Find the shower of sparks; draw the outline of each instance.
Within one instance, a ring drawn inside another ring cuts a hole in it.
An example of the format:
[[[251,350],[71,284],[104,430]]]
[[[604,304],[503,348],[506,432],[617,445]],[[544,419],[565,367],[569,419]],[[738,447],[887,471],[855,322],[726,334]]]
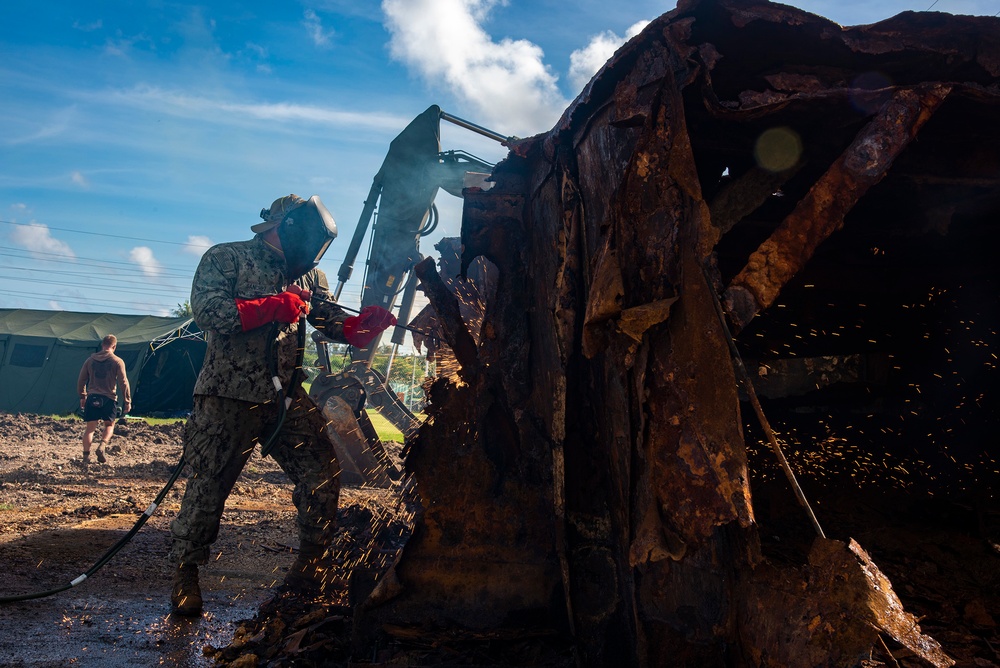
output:
[[[752,348],[767,340],[772,342],[759,356],[766,358],[811,357],[818,350],[844,350],[843,343],[831,343],[848,332],[860,351],[885,356],[889,376],[885,387],[870,383],[864,389],[872,404],[863,412],[860,404],[844,407],[816,405],[769,417],[780,432],[788,461],[801,478],[831,483],[848,477],[854,485],[890,487],[931,495],[945,488],[951,493],[979,493],[997,488],[998,463],[990,450],[998,418],[996,401],[990,394],[997,385],[997,331],[977,323],[984,319],[968,310],[973,296],[964,294],[963,286],[949,289],[935,286],[928,289],[921,300],[899,304],[898,316],[880,306],[880,318],[871,318],[860,311],[868,305],[855,303],[838,309],[836,332],[812,326],[804,336],[802,324],[787,321],[793,310],[782,303],[769,319],[766,330],[754,332],[744,343]],[[754,479],[764,481],[782,475],[761,437],[753,435],[758,426],[747,423],[748,445]],[[757,362],[762,378],[773,380],[775,365],[766,359]],[[891,331],[871,331],[871,322],[894,322]],[[838,304],[827,302],[826,308],[837,309]]]

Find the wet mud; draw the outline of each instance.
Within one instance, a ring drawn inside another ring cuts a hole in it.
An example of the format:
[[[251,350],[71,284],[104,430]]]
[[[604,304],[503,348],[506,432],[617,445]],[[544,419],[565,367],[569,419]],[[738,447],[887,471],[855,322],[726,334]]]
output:
[[[253,618],[262,604],[272,598],[295,554],[298,544],[290,484],[274,462],[254,454],[229,500],[211,562],[200,570],[206,614],[192,620],[170,614],[169,522],[177,512],[184,487],[183,474],[141,530],[98,571],[75,586],[49,596],[0,605],[0,666],[42,668],[72,666],[217,666],[211,652],[230,645],[240,621]],[[165,484],[181,454],[181,423],[154,427],[137,420],[118,426],[105,465],[80,466],[82,422],[27,415],[0,414],[0,563],[4,568],[0,597],[32,595],[66,587],[100,560],[134,525]],[[341,523],[351,523],[355,517],[391,516],[398,506],[391,490],[344,487],[341,498]],[[345,542],[358,543],[356,528],[343,528]]]

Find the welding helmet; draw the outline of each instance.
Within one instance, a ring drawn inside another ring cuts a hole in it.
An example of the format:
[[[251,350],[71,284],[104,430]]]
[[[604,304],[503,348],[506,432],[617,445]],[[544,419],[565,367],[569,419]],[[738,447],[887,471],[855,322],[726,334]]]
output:
[[[265,232],[276,227],[283,251],[290,280],[295,280],[317,266],[320,260],[330,244],[337,236],[337,228],[333,217],[317,196],[312,196],[307,201],[293,194],[275,200],[270,209],[260,212],[264,222],[251,228],[256,232]]]

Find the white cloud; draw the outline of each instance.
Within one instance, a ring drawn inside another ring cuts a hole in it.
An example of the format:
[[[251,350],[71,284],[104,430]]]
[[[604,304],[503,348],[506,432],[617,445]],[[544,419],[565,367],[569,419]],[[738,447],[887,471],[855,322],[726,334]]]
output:
[[[40,140],[45,140],[62,135],[70,129],[72,123],[78,115],[76,106],[72,105],[68,107],[58,109],[54,112],[46,112],[30,119],[30,123],[37,124],[35,130],[29,134],[7,139],[5,143],[12,145],[24,144]]]
[[[183,252],[200,257],[207,249],[214,245],[214,242],[208,237],[206,236],[190,235],[187,241],[183,248]]]
[[[397,131],[413,119],[386,113],[349,112],[332,109],[287,103],[239,103],[197,96],[150,86],[138,86],[130,90],[103,91],[93,96],[103,102],[110,101],[114,103],[176,117],[203,120],[215,120],[229,123],[243,120],[293,123],[306,122],[356,130],[360,128]]]
[[[106,38],[104,46],[104,53],[109,56],[116,57],[125,58],[129,57],[134,49],[138,45],[152,48],[156,47],[154,41],[147,35],[142,33],[132,36],[123,36],[119,30],[113,38]]]
[[[304,19],[303,24],[313,42],[317,47],[324,48],[330,46],[330,38],[334,35],[334,31],[324,31],[321,20],[314,10],[310,9],[306,9],[304,13]]]
[[[557,78],[544,63],[542,49],[529,41],[505,38],[497,43],[481,26],[497,0],[383,0],[382,6],[391,36],[391,56],[411,67],[430,82],[442,82],[455,95],[473,108],[478,123],[503,134],[526,136],[549,130],[568,103],[557,89]]]
[[[75,259],[75,255],[71,247],[66,243],[51,236],[48,226],[33,221],[28,224],[15,226],[11,233],[11,240],[16,244],[35,254],[55,254]]]
[[[73,171],[71,174],[71,179],[73,183],[80,186],[84,188],[89,188],[89,183],[85,176],[79,171]]]
[[[640,32],[648,25],[650,21],[644,20],[634,24],[627,29],[625,37],[621,37],[611,31],[605,31],[593,37],[586,47],[572,52],[570,56],[570,68],[568,74],[570,82],[576,90],[582,90],[590,80],[611,57],[620,46]]]
[[[254,66],[257,72],[264,74],[270,74],[274,69],[266,62],[269,57],[269,52],[267,48],[254,42],[246,42],[245,48],[236,53],[240,58],[245,59],[252,63],[256,63]]]
[[[90,23],[85,24],[78,21],[73,21],[73,28],[79,30],[86,32],[91,32],[103,28],[103,23],[102,19],[98,19]]]
[[[267,59],[269,55],[268,49],[265,47],[256,43],[247,41],[245,44],[245,52],[254,56],[260,59]]]
[[[64,310],[60,303],[54,300],[49,300],[48,305],[49,309],[59,311]]]
[[[141,270],[147,277],[154,278],[159,276],[162,272],[162,267],[158,260],[154,257],[153,251],[149,248],[144,246],[137,246],[132,249],[129,254],[130,260],[139,265]]]

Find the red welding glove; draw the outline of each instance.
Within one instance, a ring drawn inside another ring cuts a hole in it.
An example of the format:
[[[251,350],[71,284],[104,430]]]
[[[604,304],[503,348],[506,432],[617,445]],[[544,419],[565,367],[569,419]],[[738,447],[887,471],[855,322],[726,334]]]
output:
[[[361,310],[360,315],[348,317],[343,324],[344,337],[350,345],[357,347],[365,347],[379,334],[387,328],[397,323],[397,319],[388,310],[376,305],[370,305]]]
[[[240,318],[243,331],[249,331],[263,325],[273,322],[293,323],[303,314],[308,312],[308,305],[299,295],[287,291],[280,294],[253,299],[235,299]]]

